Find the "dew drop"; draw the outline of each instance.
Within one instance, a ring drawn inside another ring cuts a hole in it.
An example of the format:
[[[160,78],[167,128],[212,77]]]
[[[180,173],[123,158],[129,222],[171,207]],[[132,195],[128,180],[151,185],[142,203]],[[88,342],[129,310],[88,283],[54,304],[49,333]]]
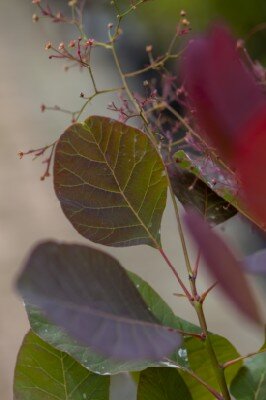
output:
[[[187,359],[187,350],[185,349],[180,348],[178,351],[179,358],[180,357],[186,359]]]

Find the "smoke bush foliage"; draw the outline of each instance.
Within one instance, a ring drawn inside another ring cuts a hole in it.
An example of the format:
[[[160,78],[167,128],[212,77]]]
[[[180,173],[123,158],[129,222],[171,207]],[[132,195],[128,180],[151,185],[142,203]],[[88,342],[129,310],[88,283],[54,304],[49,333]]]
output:
[[[122,372],[131,373],[137,385],[137,399],[207,400],[211,399],[266,400],[266,364],[265,345],[255,353],[241,356],[226,338],[209,332],[204,311],[209,292],[218,284],[236,308],[255,324],[263,325],[262,317],[246,278],[245,272],[266,275],[264,250],[240,261],[212,228],[239,212],[263,231],[266,225],[266,189],[265,180],[266,120],[265,69],[250,59],[243,41],[236,41],[226,26],[214,25],[206,35],[189,41],[190,23],[184,11],[180,11],[180,17],[165,53],[158,56],[152,45],[146,46],[147,62],[140,70],[123,72],[116,43],[123,40],[123,25],[125,18],[139,7],[153,7],[148,0],[132,1],[124,8],[115,0],[110,5],[116,16],[106,29],[106,42],[87,35],[82,16],[89,5],[83,0],[68,0],[69,13],[56,12],[46,1],[32,0],[37,10],[33,17],[35,22],[44,17],[55,23],[74,25],[77,29],[76,38],[56,46],[49,42],[45,46],[50,58],[66,62],[66,69],[76,66],[88,73],[94,92],[80,94],[83,104],[79,111],[42,105],[42,111],[51,109],[69,114],[73,124],[53,143],[44,147],[20,153],[21,158],[27,154],[43,158],[46,165],[42,180],[50,176],[52,167],[55,192],[65,216],[79,233],[91,242],[116,247],[147,245],[155,249],[176,281],[177,288],[190,304],[199,318],[197,326],[178,317],[150,286],[138,276],[128,271],[112,256],[91,246],[46,241],[37,245],[30,255],[17,281],[17,288],[25,303],[31,328],[24,340],[18,356],[14,381],[14,398],[18,400],[102,400],[109,399],[110,376]],[[168,195],[173,202],[177,227],[177,240],[181,241],[187,272],[187,282],[181,279],[179,270],[170,260],[161,243],[160,226]],[[97,48],[111,55],[121,82],[119,87],[100,89],[90,60]],[[114,119],[103,116],[83,116],[93,99],[113,92],[115,100],[105,107],[114,114]],[[197,281],[201,257],[216,282],[202,294],[197,290]],[[187,227],[198,249],[196,261],[189,254],[182,224]],[[181,74],[170,73],[178,58],[181,64]],[[133,79],[141,85],[138,94],[132,91]],[[180,217],[181,203],[187,212],[183,222]]]

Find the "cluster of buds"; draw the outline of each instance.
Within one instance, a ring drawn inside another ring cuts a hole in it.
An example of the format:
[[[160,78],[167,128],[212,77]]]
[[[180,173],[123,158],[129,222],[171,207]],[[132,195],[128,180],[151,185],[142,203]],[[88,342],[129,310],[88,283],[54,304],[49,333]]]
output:
[[[118,117],[119,121],[125,123],[131,118],[135,117],[136,115],[130,107],[128,100],[126,99],[121,95],[120,94],[120,99],[121,105],[119,106],[116,105],[115,102],[113,102],[109,103],[107,108],[112,111],[116,113],[118,113]]]
[[[61,22],[69,22],[68,20],[60,11],[56,13],[54,13],[48,3],[45,8],[41,4],[41,0],[32,0],[32,4],[37,5],[40,11],[42,16],[46,17],[51,18],[52,21],[56,23]],[[34,22],[37,22],[39,20],[39,16],[35,14],[33,14],[32,18]]]
[[[47,42],[45,45],[45,50],[53,50],[55,54],[49,56],[50,59],[56,58],[58,59],[62,59],[73,62],[81,67],[88,67],[90,60],[90,51],[94,44],[94,39],[91,38],[82,43],[82,39],[80,36],[77,41],[73,39],[69,41],[67,46],[64,42],[60,42],[57,48],[53,46],[51,42]],[[76,49],[76,54],[74,54],[67,49]]]
[[[20,151],[18,154],[21,160],[24,156],[28,155],[32,155],[34,160],[37,158],[44,156],[49,149],[50,151],[48,157],[43,160],[42,163],[46,165],[46,167],[43,174],[41,175],[40,180],[44,181],[47,178],[51,176],[51,175],[50,171],[53,157],[55,148],[57,141],[56,142],[38,149],[33,149],[26,152]]]

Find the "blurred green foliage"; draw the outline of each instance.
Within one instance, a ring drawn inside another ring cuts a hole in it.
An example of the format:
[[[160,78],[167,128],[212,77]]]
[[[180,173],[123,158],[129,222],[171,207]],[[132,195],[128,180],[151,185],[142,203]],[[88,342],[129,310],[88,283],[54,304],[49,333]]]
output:
[[[150,0],[139,8],[137,12],[140,19],[144,20],[151,32],[153,38],[158,44],[162,44],[172,35],[179,17],[180,10],[185,10],[194,32],[203,31],[210,24],[214,21],[224,21],[230,26],[237,37],[247,38],[253,29],[264,23],[266,28],[266,0],[166,0]],[[266,62],[265,46],[266,40],[266,30],[261,30],[247,40],[247,46],[253,57]],[[128,0],[123,0],[125,4]]]

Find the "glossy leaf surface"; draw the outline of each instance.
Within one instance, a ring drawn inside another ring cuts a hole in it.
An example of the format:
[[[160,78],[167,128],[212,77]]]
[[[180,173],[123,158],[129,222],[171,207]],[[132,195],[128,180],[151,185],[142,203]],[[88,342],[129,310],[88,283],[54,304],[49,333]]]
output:
[[[146,135],[137,129],[108,118],[95,116],[87,119],[83,124],[79,123],[70,126],[61,137],[57,146],[55,154],[54,181],[55,190],[64,213],[79,233],[94,242],[111,246],[129,246],[141,244],[147,244],[154,247],[158,247],[160,243],[160,227],[162,215],[165,207],[167,192],[167,180],[163,163],[160,157]]]
[[[137,400],[192,400],[188,387],[186,385],[176,369],[172,368],[149,368],[140,373],[138,389]]]
[[[31,332],[26,335],[18,356],[15,372],[14,383],[14,400],[109,400],[109,390],[110,378],[97,375],[83,367],[67,354],[59,351],[46,343],[33,333]]]
[[[216,205],[220,208],[214,210],[218,215],[221,214],[221,218],[224,212],[226,216],[227,212],[232,216],[238,211],[247,218],[253,222],[262,229],[262,222],[254,216],[247,208],[242,199],[243,195],[240,195],[240,187],[235,176],[230,173],[221,166],[216,165],[213,161],[205,157],[188,154],[182,150],[175,153],[175,158],[180,168],[193,174],[197,178],[204,183],[221,198],[225,202]],[[215,222],[215,218],[209,218],[209,222]],[[204,213],[200,212],[198,213],[202,214]]]
[[[203,342],[192,340],[189,337],[186,341],[187,355],[190,367],[193,371],[212,387],[219,392],[219,387],[217,383],[205,344]],[[222,364],[240,356],[234,346],[225,338],[219,335],[210,334],[210,338],[218,360]],[[193,400],[213,400],[213,395],[208,392],[206,388],[193,378],[181,370],[180,373],[187,385],[191,393]],[[226,378],[228,385],[231,383],[242,363],[239,363],[226,370]]]
[[[260,323],[261,321],[256,302],[246,278],[242,267],[235,257],[232,252],[222,239],[218,236],[200,216],[193,212],[192,212],[185,215],[185,220],[191,234],[198,246],[209,270],[227,295],[237,307],[241,311],[252,320]]]
[[[253,357],[245,361],[244,366],[239,370],[237,375],[233,381],[231,387],[231,392],[236,400],[266,400],[266,352],[253,356]]]
[[[114,258],[98,250],[79,245],[70,245],[47,242],[37,246],[31,255],[18,281],[18,288],[26,303],[40,307],[50,319],[60,326],[71,336],[81,343],[91,347],[98,352],[116,359],[129,360],[154,359],[159,360],[164,356],[168,355],[181,344],[181,338],[178,333],[162,326],[149,309],[124,270]]]
[[[38,309],[27,306],[27,310],[31,327],[41,338],[55,347],[69,354],[87,368],[97,373],[108,374],[113,374],[121,372],[142,370],[151,366],[162,366],[162,362],[147,361],[115,361],[95,353],[92,349],[77,342],[71,338],[62,330],[57,326],[48,321],[41,313]],[[149,308],[161,324],[188,332],[200,333],[200,328],[174,315],[170,308],[160,297],[146,282],[136,275],[127,271],[131,280]],[[183,347],[172,354],[171,358],[180,365],[188,367],[188,363],[183,343]]]

